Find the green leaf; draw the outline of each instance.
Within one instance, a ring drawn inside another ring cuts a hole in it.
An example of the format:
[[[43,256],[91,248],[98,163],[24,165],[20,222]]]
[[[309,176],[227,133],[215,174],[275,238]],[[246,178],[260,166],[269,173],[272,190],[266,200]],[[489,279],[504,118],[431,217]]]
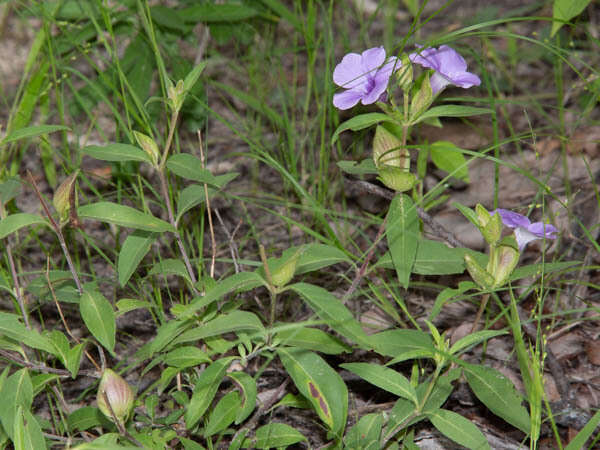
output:
[[[276,337],[284,344],[291,347],[298,347],[304,349],[311,350],[327,354],[338,354],[351,351],[351,348],[338,339],[319,329],[302,327],[300,328],[282,330],[276,333]]]
[[[336,247],[328,245],[313,243],[304,246],[304,250],[297,261],[295,273],[300,274],[312,272],[331,265],[344,262],[350,264],[352,261],[345,253]]]
[[[18,406],[27,411],[31,409],[33,401],[33,389],[31,379],[27,369],[21,369],[6,379],[3,384],[0,394],[3,400],[3,407],[0,408],[0,421],[4,430],[12,439],[14,434],[16,414]]]
[[[208,63],[209,62],[205,60],[196,65],[186,76],[184,80],[184,90],[187,92],[191,90],[194,86]]]
[[[152,244],[156,239],[158,235],[155,233],[139,230],[134,230],[124,241],[118,256],[117,265],[118,280],[121,287],[124,287],[137,268],[139,264],[149,250]]]
[[[548,263],[548,262],[522,266],[515,269],[511,275],[510,279],[513,281],[525,278],[541,276],[543,274],[546,276],[551,273],[564,271],[568,269],[572,269],[581,264],[579,261],[564,261],[562,262],[558,262]]]
[[[590,420],[579,432],[569,443],[563,450],[579,450],[585,448],[585,444],[587,441],[598,428],[600,424],[600,410],[597,410]]]
[[[14,425],[13,439],[14,449],[17,450],[45,449],[47,448],[43,433],[42,432],[38,422],[29,410],[25,410],[19,405],[16,410],[16,419]]]
[[[97,407],[85,406],[74,411],[67,417],[68,428],[71,432],[82,431],[101,425],[103,422],[103,415]]]
[[[340,437],[346,424],[348,405],[348,393],[347,388],[339,374],[334,370],[319,356],[315,353],[303,350],[287,348],[278,348],[277,352],[287,372],[302,395],[308,399],[321,419],[336,436]]]
[[[108,300],[98,291],[91,291],[85,290],[81,297],[80,304],[80,314],[86,326],[90,332],[98,341],[105,348],[114,356],[116,326],[115,319],[115,314],[112,306]]]
[[[241,406],[237,412],[235,419],[235,424],[238,425],[248,418],[256,406],[257,392],[257,388],[256,381],[251,376],[244,372],[231,372],[227,374],[237,384],[241,391],[242,395],[242,401]]]
[[[53,330],[49,335],[49,341],[54,346],[55,350],[54,354],[60,359],[63,364],[70,372],[72,377],[75,378],[79,369],[80,362],[83,349],[83,344],[78,344],[72,350],[68,340],[64,334],[57,330]]]
[[[400,361],[417,358],[433,358],[436,352],[430,335],[422,331],[409,329],[396,329],[394,330],[389,330],[374,334],[370,338],[374,350],[382,355],[393,357],[395,361]]]
[[[28,329],[20,321],[20,319],[18,315],[8,313],[0,312],[0,335],[3,335],[13,340],[21,343],[33,348],[45,351],[51,354],[54,354],[54,347],[45,336],[40,335],[37,331]]]
[[[231,424],[232,424],[241,405],[241,401],[239,393],[236,391],[231,391],[222,397],[217,404],[212,410],[209,416],[204,432],[204,436],[212,436],[226,429]]]
[[[386,227],[386,234],[388,245],[400,284],[406,289],[408,288],[410,276],[416,258],[419,236],[419,223],[416,209],[411,199],[407,195],[401,194],[394,197],[389,207],[388,216]]]
[[[455,354],[466,348],[479,343],[485,340],[491,339],[498,336],[506,334],[507,332],[503,330],[483,330],[481,331],[466,335],[454,344],[452,346],[449,351],[451,354]]]
[[[344,438],[344,442],[347,449],[375,450],[379,450],[382,448],[380,444],[380,437],[384,419],[382,413],[372,413],[364,416],[349,430]]]
[[[153,232],[177,231],[168,223],[151,215],[139,211],[131,207],[110,202],[99,202],[97,203],[89,204],[78,208],[78,214],[80,218],[97,220],[104,222],[112,223],[121,226]]]
[[[247,291],[255,288],[259,286],[266,286],[266,281],[254,272],[240,272],[222,280],[219,280],[217,284],[206,292],[204,296],[195,298],[184,308],[178,311],[175,315],[180,318],[187,318],[191,317],[198,311],[216,301],[220,299],[227,294],[236,291]]]
[[[250,312],[237,310],[227,314],[219,314],[216,318],[197,327],[191,329],[183,333],[173,341],[173,345],[189,342],[194,342],[207,337],[216,336],[232,332],[244,332],[252,334],[264,335],[265,331],[264,327],[256,315]]]
[[[191,184],[193,185],[188,186],[179,192],[177,204],[177,214],[175,219],[177,223],[185,213],[194,207],[206,201],[206,193],[203,185]],[[216,176],[215,179],[220,189],[221,189],[232,180],[238,176],[238,173],[234,172]],[[213,197],[218,191],[212,187],[208,187],[207,190],[209,199]]]
[[[419,117],[415,123],[421,122],[425,120],[437,117],[465,117],[484,114],[491,114],[492,110],[487,108],[483,108],[459,105],[443,105],[439,106],[435,106],[429,109],[419,116]]]
[[[120,161],[138,161],[152,163],[150,156],[143,150],[135,146],[122,143],[110,143],[103,146],[93,145],[87,146],[82,149],[82,152],[96,159],[106,161],[111,161],[115,162]]]
[[[229,357],[215,361],[202,372],[196,382],[192,396],[188,405],[184,416],[187,429],[193,428],[200,420],[210,405],[232,359],[233,358]]]
[[[164,260],[157,262],[148,273],[148,275],[161,275],[165,276],[170,275],[175,275],[183,278],[191,284],[192,282],[186,269],[185,265],[182,260],[178,259],[164,259]]]
[[[530,418],[526,408],[522,404],[523,399],[516,390],[511,381],[498,371],[490,367],[477,365],[463,364],[464,371],[468,384],[479,399],[489,410],[526,434],[530,432]]]
[[[378,170],[372,158],[371,158],[360,161],[358,164],[356,161],[341,161],[337,162],[337,166],[344,172],[353,175],[361,175],[378,174]]]
[[[446,171],[451,175],[468,183],[469,181],[469,175],[467,163],[461,149],[449,141],[438,141],[432,144],[431,144],[429,148],[433,163],[440,169]]]
[[[490,449],[490,446],[482,432],[470,421],[462,416],[449,410],[440,409],[428,414],[428,418],[439,431],[447,437],[461,445],[473,450],[477,450]]]
[[[375,364],[363,363],[348,363],[339,365],[369,382],[378,387],[394,394],[412,401],[416,405],[418,405],[417,395],[413,387],[406,377],[392,369]]]
[[[395,122],[395,120],[386,114],[380,113],[366,113],[355,116],[339,125],[332,136],[331,145],[333,146],[341,133],[347,130],[358,131],[382,122]]]
[[[124,314],[131,311],[138,309],[146,309],[151,310],[156,307],[156,304],[141,300],[128,298],[124,298],[117,301],[115,306],[117,307],[117,318]]]
[[[4,238],[10,234],[15,232],[24,227],[32,225],[40,225],[38,224],[49,226],[48,222],[39,216],[37,215],[26,213],[16,213],[8,216],[0,221],[0,239]]]
[[[296,292],[300,295],[322,320],[323,320],[333,329],[348,339],[360,345],[365,348],[371,348],[369,338],[352,314],[340,300],[328,291],[318,286],[306,283],[298,283],[289,286],[290,289]]]
[[[167,167],[175,174],[183,178],[189,179],[201,183],[205,183],[214,187],[219,187],[219,180],[208,170],[202,167],[202,163],[200,159],[193,155],[185,153],[179,153],[169,157],[167,161]]]
[[[185,213],[194,207],[206,201],[206,193],[203,185],[191,184],[193,185],[188,186],[179,192],[177,204],[177,212],[176,221],[178,222]],[[215,191],[213,188],[208,188],[209,199]]]
[[[69,130],[71,129],[67,126],[57,125],[40,125],[38,126],[34,126],[22,128],[12,132],[6,136],[0,141],[0,145],[2,145],[19,140],[38,136],[58,131]]]
[[[453,248],[447,247],[444,243],[427,239],[419,239],[418,245],[412,273],[424,275],[439,275],[463,273],[465,269],[464,256],[466,250],[459,248]],[[377,262],[374,267],[382,267],[390,269],[394,268],[392,261],[390,252],[386,252]]]
[[[553,17],[554,21],[552,25],[551,36],[553,37],[556,33],[564,24],[580,14],[587,7],[591,0],[554,0],[553,11]]]
[[[164,364],[180,369],[197,366],[204,363],[211,363],[212,361],[206,353],[197,347],[193,346],[181,346],[167,353],[164,358]]]
[[[286,447],[302,441],[307,441],[306,437],[287,424],[279,423],[270,423],[260,427],[256,431],[253,442],[246,440],[242,447],[245,448],[267,449],[274,448],[284,448]]]

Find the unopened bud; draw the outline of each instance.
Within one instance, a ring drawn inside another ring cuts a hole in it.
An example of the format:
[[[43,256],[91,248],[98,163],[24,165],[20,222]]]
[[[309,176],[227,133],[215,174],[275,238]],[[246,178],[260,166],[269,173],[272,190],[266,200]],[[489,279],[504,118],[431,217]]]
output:
[[[299,258],[304,251],[304,246],[295,251],[292,255],[284,255],[280,260],[275,263],[273,268],[270,268],[272,282],[277,287],[285,286],[293,278]]]
[[[154,165],[157,166],[160,155],[160,152],[156,143],[152,138],[140,132],[134,130],[133,132],[136,140],[138,144],[150,157]]]
[[[396,75],[399,87],[406,92],[410,91],[412,87],[413,77],[413,67],[407,55],[403,54],[401,58],[401,66],[399,61],[397,64],[401,67],[398,67],[396,71]]]
[[[179,80],[175,86],[169,84],[167,91],[168,98],[170,102],[171,106],[174,111],[180,111],[184,101],[186,92],[185,91],[184,80]]]
[[[486,290],[491,289],[494,284],[494,278],[487,270],[480,266],[474,258],[465,253],[464,258],[467,269],[470,275],[477,285]]]
[[[73,196],[75,195],[75,183],[78,172],[77,170],[63,181],[57,188],[53,197],[53,204],[59,216],[61,227],[67,221],[71,205],[75,203]]]
[[[475,209],[476,211],[479,223],[479,228],[486,242],[492,246],[496,245],[500,239],[502,230],[502,222],[499,214],[490,215],[490,214],[481,204],[477,204]]]
[[[102,376],[98,389],[97,398],[98,407],[103,414],[112,420],[117,419],[121,424],[125,423],[133,407],[134,401],[134,394],[128,383],[119,375],[110,369],[105,369]]]
[[[379,178],[387,187],[397,192],[404,192],[411,189],[415,184],[417,180],[415,175],[402,168],[390,166],[383,166],[379,168]]]
[[[515,240],[512,236],[503,239],[499,246],[495,249],[490,257],[491,263],[493,267],[494,288],[498,288],[507,283],[511,275],[519,260],[520,254],[517,248],[517,244]]]

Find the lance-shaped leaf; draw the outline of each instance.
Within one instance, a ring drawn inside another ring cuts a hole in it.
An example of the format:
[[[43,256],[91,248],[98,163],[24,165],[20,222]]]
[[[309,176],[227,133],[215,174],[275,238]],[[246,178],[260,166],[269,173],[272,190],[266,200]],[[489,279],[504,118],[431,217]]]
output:
[[[0,239],[1,239],[18,230],[26,226],[42,224],[48,226],[48,222],[41,217],[33,214],[25,213],[16,213],[8,216],[0,221]]]
[[[300,393],[308,399],[321,419],[334,434],[341,436],[346,423],[348,404],[348,393],[347,388],[339,374],[334,370],[319,356],[315,353],[299,349],[279,348],[277,352],[287,372],[291,377]]]
[[[104,347],[114,356],[116,326],[115,319],[115,314],[112,306],[108,300],[98,291],[85,291],[82,295],[80,301],[80,313],[85,324],[90,332],[98,341]]]
[[[418,405],[417,395],[413,387],[406,377],[392,369],[375,364],[363,363],[347,363],[340,366],[357,375],[372,384],[400,397],[410,400],[416,405]]]
[[[405,289],[408,288],[410,276],[416,257],[419,238],[419,223],[416,209],[411,199],[406,195],[396,195],[390,205],[386,228],[386,233],[388,245],[399,282]]]
[[[323,320],[333,329],[348,339],[359,344],[365,348],[371,348],[371,344],[367,335],[348,309],[340,300],[328,291],[318,286],[306,283],[298,283],[288,287],[298,293],[315,312]]]
[[[92,219],[114,224],[125,227],[154,232],[176,231],[174,227],[168,223],[151,215],[142,212],[128,206],[118,204],[110,202],[99,202],[97,203],[89,204],[78,208],[78,214],[80,218]]]

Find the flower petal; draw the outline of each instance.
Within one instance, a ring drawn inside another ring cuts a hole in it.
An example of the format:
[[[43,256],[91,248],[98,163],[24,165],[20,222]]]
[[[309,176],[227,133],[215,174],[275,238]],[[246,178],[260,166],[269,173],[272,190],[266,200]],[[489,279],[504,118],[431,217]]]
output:
[[[503,224],[511,228],[522,227],[527,228],[531,223],[529,219],[525,216],[514,212],[509,210],[499,208],[491,212],[492,216],[496,213],[500,214]]]
[[[521,227],[517,227],[514,232],[517,243],[520,251],[522,251],[528,243],[532,241],[540,238],[540,237],[532,233],[525,228]]]
[[[334,94],[333,99],[333,103],[335,107],[341,110],[349,109],[356,105],[360,101],[364,94],[360,91],[350,89],[343,92],[338,93]]]
[[[447,75],[449,74],[466,72],[467,64],[463,57],[456,51],[452,48],[446,45],[441,45],[437,51],[436,55],[436,59],[439,63],[439,71]]]
[[[448,85],[451,84],[450,80],[449,80],[443,75],[436,71],[433,74],[430,78],[430,84],[434,95],[443,89]]]
[[[382,46],[380,47],[375,47],[364,51],[361,56],[362,73],[368,75],[366,76],[370,78],[374,77],[377,71],[384,63],[386,59],[386,54],[385,50]]]
[[[480,78],[476,75],[469,72],[465,72],[457,75],[451,75],[452,84],[464,88],[469,88],[473,86],[480,86],[481,82]]]
[[[363,70],[362,63],[362,56],[355,53],[349,53],[343,57],[342,61],[335,67],[333,74],[333,80],[336,85],[349,89],[355,88],[366,84],[368,80]]]
[[[541,222],[535,222],[527,227],[528,231],[532,233],[541,238],[554,239],[557,237],[558,229],[552,225]]]
[[[430,47],[429,48],[421,49],[417,52],[413,53],[409,55],[409,59],[414,63],[418,64],[426,68],[434,69],[435,70],[439,70],[440,66],[439,58],[437,56],[437,49]]]

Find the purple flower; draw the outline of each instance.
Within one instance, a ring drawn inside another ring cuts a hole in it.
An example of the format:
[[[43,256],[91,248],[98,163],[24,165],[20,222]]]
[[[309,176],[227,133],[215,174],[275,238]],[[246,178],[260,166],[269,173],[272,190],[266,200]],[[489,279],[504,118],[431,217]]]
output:
[[[333,74],[333,81],[337,85],[347,90],[333,95],[333,105],[342,111],[351,108],[360,101],[365,105],[374,103],[384,96],[389,80],[393,72],[400,67],[400,63],[395,56],[386,59],[386,53],[383,47],[376,47],[364,51],[362,54],[352,53],[347,54],[335,68]]]
[[[467,72],[467,65],[465,60],[460,54],[450,47],[446,45],[442,45],[438,49],[430,47],[418,51],[409,55],[409,58],[412,62],[435,71],[430,80],[432,90],[434,94],[440,91],[450,84],[466,88],[480,85],[481,81],[479,77],[473,73]]]
[[[558,231],[557,228],[552,225],[539,222],[531,223],[529,219],[525,216],[505,209],[497,209],[492,212],[492,216],[497,212],[500,216],[504,225],[514,229],[515,237],[521,252],[529,242],[538,239],[556,239]]]

